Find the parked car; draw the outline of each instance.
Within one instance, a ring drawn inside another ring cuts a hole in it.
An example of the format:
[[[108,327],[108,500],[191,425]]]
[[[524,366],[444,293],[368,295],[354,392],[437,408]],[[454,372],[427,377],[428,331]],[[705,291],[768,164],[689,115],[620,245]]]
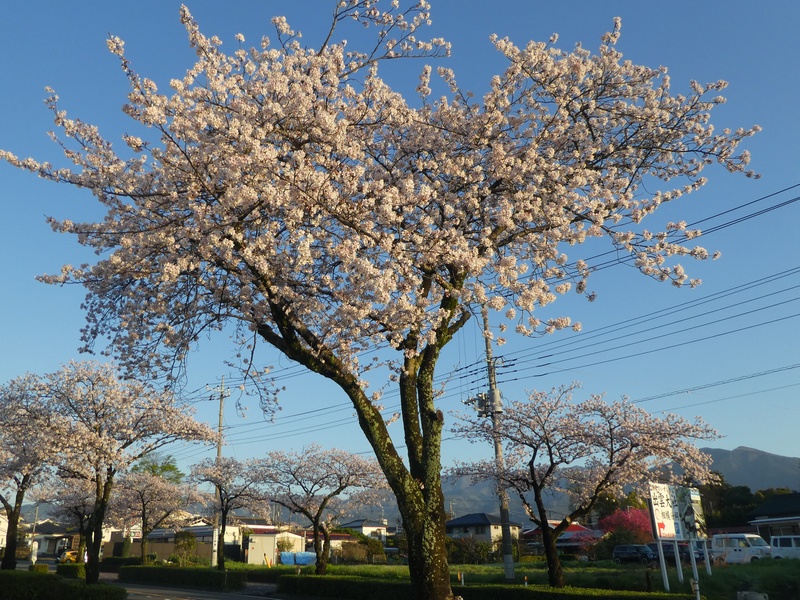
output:
[[[648,564],[658,559],[658,554],[652,550],[649,546],[642,544],[630,544],[628,545],[619,545],[614,548],[612,552],[612,557],[615,563],[632,562],[639,562],[643,564]]]
[[[669,562],[674,562],[674,545],[670,542],[663,542],[661,545],[664,558]],[[648,543],[647,545],[656,556],[658,556],[658,542]],[[679,548],[679,555],[682,561],[684,557]]]
[[[704,553],[700,548],[687,542],[678,542],[678,555],[681,561],[686,562],[691,562],[691,553],[694,553],[694,557],[696,561],[700,561],[704,560]],[[674,555],[675,555],[674,544],[672,541],[661,541],[664,558],[669,562],[675,562]],[[648,543],[648,546],[655,555],[658,556],[658,542]]]
[[[772,553],[771,548],[763,538],[754,534],[720,534],[712,536],[711,550],[713,558],[716,562],[733,563],[749,563],[764,558],[770,558]]]
[[[59,556],[58,562],[63,564],[68,563],[73,563],[77,562],[78,552],[73,550],[69,550],[64,552]]]
[[[773,536],[771,539],[770,544],[772,551],[772,557],[776,559],[783,558],[800,558],[800,536],[796,535],[782,535],[780,536]]]

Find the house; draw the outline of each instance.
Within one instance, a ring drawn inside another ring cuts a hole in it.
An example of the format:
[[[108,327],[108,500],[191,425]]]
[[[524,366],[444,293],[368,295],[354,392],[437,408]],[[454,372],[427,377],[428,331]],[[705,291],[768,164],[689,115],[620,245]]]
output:
[[[751,526],[755,527],[758,534],[769,543],[771,536],[780,535],[800,535],[800,493],[791,493],[789,494],[780,494],[773,496],[763,503],[752,510],[748,515],[748,521]]]
[[[73,528],[68,529],[49,519],[36,522],[35,529],[34,538],[38,545],[38,556],[58,556],[65,550],[78,548],[80,537],[78,532]]]
[[[572,553],[580,551],[588,541],[596,541],[602,536],[602,532],[595,531],[576,522],[572,522],[567,528],[559,537],[556,542],[556,546],[559,550]],[[525,543],[530,549],[543,551],[542,535],[541,528],[537,526],[536,528],[527,529],[520,534],[520,541]],[[559,521],[550,521],[550,526],[554,527],[558,525]]]
[[[492,542],[502,538],[502,534],[501,521],[499,517],[483,513],[473,513],[447,521],[446,526],[446,533],[451,539],[472,538],[478,541]],[[510,523],[511,537],[518,537],[522,526],[518,523]]]
[[[338,527],[345,529],[350,529],[368,537],[376,538],[385,544],[387,537],[387,523],[385,520],[381,522],[365,519],[359,519],[342,524]]]

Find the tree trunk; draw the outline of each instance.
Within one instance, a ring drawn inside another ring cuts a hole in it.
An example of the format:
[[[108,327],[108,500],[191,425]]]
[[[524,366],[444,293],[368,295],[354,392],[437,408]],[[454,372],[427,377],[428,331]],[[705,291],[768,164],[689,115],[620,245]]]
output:
[[[148,556],[148,543],[147,539],[150,531],[143,528],[141,536],[141,564],[146,565],[150,564]]]
[[[217,570],[225,570],[225,564],[224,543],[226,531],[226,527],[228,510],[220,510],[220,525],[219,534],[217,542]]]
[[[85,566],[86,580],[86,584],[94,584],[98,582],[100,573],[99,560],[102,541],[103,520],[105,509],[102,509],[103,514],[99,519],[93,519],[92,527],[89,530],[87,538],[87,561]]]
[[[411,583],[414,591],[413,597],[417,600],[445,600],[454,598],[451,588],[446,546],[446,514],[444,508],[444,499],[440,487],[427,497],[429,501],[410,505],[398,502],[403,521],[403,526],[408,545],[408,559]]]
[[[548,574],[548,582],[551,587],[561,588],[565,586],[565,579],[556,544],[558,537],[553,529],[549,524],[548,517],[548,513],[542,495],[544,489],[536,484],[533,488],[534,494],[534,500],[539,517],[539,521]],[[531,476],[535,478],[533,460],[530,461],[529,466],[531,472]]]
[[[553,587],[561,588],[565,586],[565,581],[563,569],[556,544],[557,539],[551,527],[545,523],[541,528],[545,556],[547,564],[548,580],[549,585]]]
[[[25,493],[30,482],[30,477],[25,475],[16,490],[13,507],[4,496],[0,497],[3,506],[5,510],[8,522],[4,556],[0,565],[0,570],[16,570],[16,553],[18,545],[18,525]]]
[[[441,484],[441,446],[444,415],[435,407],[434,370],[441,350],[470,317],[467,311],[459,311],[458,294],[442,298],[441,311],[446,314],[436,328],[435,341],[428,342],[420,353],[420,331],[410,331],[397,348],[404,356],[399,376],[403,436],[407,451],[407,463],[400,457],[378,405],[367,397],[358,376],[302,324],[292,320],[292,314],[282,302],[276,299],[271,304],[272,314],[279,332],[267,326],[259,326],[258,331],[264,339],[289,357],[338,384],[353,403],[359,422],[397,500],[408,542],[410,576],[415,600],[453,600],[446,548],[446,515]],[[463,274],[452,273],[452,287],[456,290],[463,288]],[[428,286],[423,282],[423,294]]]
[[[18,543],[18,533],[19,511],[15,504],[13,511],[6,511],[8,522],[4,555],[0,567],[1,570],[16,570],[16,554]]]
[[[329,534],[322,524],[317,519],[312,521],[313,531],[313,546],[316,557],[315,574],[320,575],[325,575],[327,571],[328,561],[328,556],[326,552],[326,545],[329,551]]]
[[[86,584],[94,584],[99,581],[100,567],[100,554],[102,545],[103,527],[113,485],[114,470],[108,468],[106,474],[105,482],[99,476],[96,485],[97,493],[93,512],[88,521],[86,537],[87,555],[87,561],[85,566]]]

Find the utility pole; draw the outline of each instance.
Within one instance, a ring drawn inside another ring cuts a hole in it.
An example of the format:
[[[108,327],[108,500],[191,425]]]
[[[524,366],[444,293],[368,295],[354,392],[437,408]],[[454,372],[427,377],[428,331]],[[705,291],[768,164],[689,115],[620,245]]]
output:
[[[488,310],[484,304],[481,310],[483,321],[486,357],[489,379],[489,396],[486,401],[485,411],[490,415],[492,421],[495,458],[495,467],[498,475],[503,472],[503,457],[498,415],[503,411],[500,393],[497,387],[495,365],[493,357],[489,327]],[[506,581],[511,583],[514,579],[514,570],[513,547],[511,536],[509,513],[509,502],[507,493],[504,487],[499,486],[499,495],[504,571]]]
[[[219,487],[215,485],[215,505],[213,521],[211,563],[211,567],[218,567],[218,549],[220,543],[224,545],[224,540],[219,540],[219,533],[220,519],[219,508],[221,495]],[[221,385],[217,388],[206,388],[219,393],[218,437],[216,457],[218,466],[222,455],[223,432],[224,422],[224,399],[229,395],[229,391],[224,387],[224,375],[221,379]]]

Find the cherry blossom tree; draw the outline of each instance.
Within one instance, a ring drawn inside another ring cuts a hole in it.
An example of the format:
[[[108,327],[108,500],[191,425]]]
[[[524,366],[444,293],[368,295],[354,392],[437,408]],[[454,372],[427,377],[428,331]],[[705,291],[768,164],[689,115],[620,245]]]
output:
[[[502,313],[511,330],[522,337],[576,325],[566,316],[541,321],[536,310],[572,289],[592,297],[586,281],[591,271],[580,244],[601,237],[645,275],[679,285],[694,285],[678,259],[709,257],[683,221],[649,225],[657,208],[704,185],[703,169],[714,161],[730,172],[748,173],[749,154],[737,147],[758,128],[715,131],[709,113],[722,102],[723,82],[691,83],[685,93],[673,93],[666,70],[635,65],[618,53],[619,21],[594,54],[582,47],[561,52],[552,41],[518,46],[507,39],[492,40],[509,66],[491,79],[482,98],[460,89],[451,70],[437,71],[450,91],[437,100],[431,93],[432,68],[424,65],[413,103],[387,85],[379,75],[381,61],[448,53],[445,40],[422,41],[418,31],[430,18],[426,0],[405,10],[399,1],[336,0],[329,34],[315,47],[304,47],[285,19],[275,18],[277,37],[248,50],[241,35],[234,51],[226,55],[218,38],[204,36],[185,6],[180,13],[198,61],[165,92],[133,69],[119,37],[108,40],[132,86],[125,112],[140,129],[122,136],[126,146],[120,154],[90,123],[68,117],[54,93],[49,99],[70,169],[0,151],[0,159],[45,178],[89,189],[109,212],[100,223],[51,222],[56,231],[72,233],[101,256],[94,265],[67,266],[45,282],[83,284],[87,289],[86,350],[104,338],[120,363],[135,373],[179,370],[204,332],[233,327],[245,374],[256,384],[264,370],[256,364],[259,340],[338,385],[351,400],[358,420],[396,496],[408,539],[410,572],[417,597],[438,600],[452,597],[445,547],[445,521],[440,458],[444,416],[437,407],[434,374],[441,351],[483,304]],[[389,348],[385,365],[400,388],[401,441],[393,440],[380,401],[383,383],[370,390],[360,354],[377,346]],[[336,42],[337,29],[354,21],[374,28],[374,43]]]
[[[165,527],[174,527],[180,524],[187,515],[183,510],[190,504],[201,501],[201,497],[190,486],[177,483],[157,474],[142,469],[142,471],[126,473],[119,481],[119,492],[113,503],[117,511],[127,514],[141,523],[141,554],[142,564],[148,564],[148,536],[155,529]]]
[[[206,459],[191,468],[190,481],[197,484],[212,484],[218,493],[212,506],[219,516],[220,529],[218,538],[217,557],[217,568],[221,570],[225,569],[224,541],[228,521],[233,511],[245,508],[256,509],[264,506],[264,494],[260,485],[263,481],[261,461],[254,459],[240,461],[234,458],[219,457],[212,459]]]
[[[5,512],[8,523],[5,545],[5,550],[0,569],[15,569],[18,540],[20,514],[26,494],[49,470],[53,457],[58,451],[58,418],[49,411],[36,393],[39,382],[35,376],[29,374],[13,380],[0,388],[0,502]]]
[[[52,483],[43,493],[43,500],[50,504],[53,516],[61,525],[77,530],[79,535],[79,542],[77,550],[77,562],[84,563],[91,520],[95,507],[95,497],[96,493],[94,483],[86,479],[64,478],[53,477]]]
[[[102,541],[102,529],[117,474],[125,470],[142,457],[174,441],[181,440],[214,441],[217,435],[211,428],[194,420],[187,408],[177,402],[173,394],[155,390],[137,381],[119,379],[114,365],[92,362],[70,362],[59,371],[45,376],[41,393],[48,403],[51,411],[68,421],[68,426],[60,435],[61,448],[58,476],[91,482],[93,489],[93,507],[87,528],[87,554],[86,583],[96,583],[99,576],[99,557]]]
[[[324,450],[315,443],[299,452],[286,452],[276,451],[268,453],[264,460],[264,479],[267,499],[309,519],[312,526],[314,551],[316,555],[316,574],[325,575],[331,548],[330,531],[350,500],[361,506],[377,503],[382,496],[381,491],[388,491],[386,479],[377,462],[338,449]]]
[[[565,585],[564,575],[555,541],[575,520],[590,513],[599,499],[609,494],[621,496],[624,487],[658,479],[667,482],[691,480],[701,482],[712,479],[710,456],[703,453],[694,445],[695,441],[717,439],[717,433],[698,418],[694,423],[671,413],[659,418],[624,400],[610,404],[597,394],[581,402],[573,402],[573,393],[578,386],[573,384],[547,392],[533,392],[527,402],[514,402],[495,415],[497,429],[485,418],[462,414],[454,432],[474,442],[493,443],[496,430],[504,445],[504,459],[502,468],[493,460],[457,465],[452,474],[496,483],[501,489],[510,489],[517,493],[529,517],[541,530],[550,586],[561,587]],[[571,497],[571,511],[552,527],[547,495],[555,492],[566,493]]]
[[[617,543],[647,543],[653,539],[653,531],[650,514],[647,508],[628,508],[624,510],[619,510],[604,518],[599,520],[598,527],[605,533],[617,534],[615,539],[622,540],[624,535],[625,541],[620,541]]]

